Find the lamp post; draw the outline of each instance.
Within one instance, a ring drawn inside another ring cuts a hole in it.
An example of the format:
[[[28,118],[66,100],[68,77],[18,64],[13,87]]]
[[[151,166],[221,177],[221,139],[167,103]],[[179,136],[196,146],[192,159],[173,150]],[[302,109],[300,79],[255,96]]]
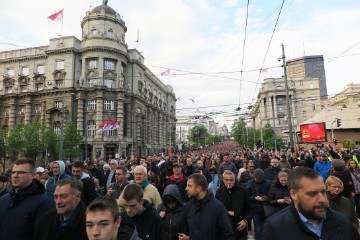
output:
[[[60,141],[59,158],[59,160],[63,160],[63,149],[64,133],[64,127],[65,111],[65,99],[67,95],[64,94],[62,97],[63,98],[62,101],[62,106],[61,110],[62,108],[61,126]],[[71,95],[75,93],[70,93]]]

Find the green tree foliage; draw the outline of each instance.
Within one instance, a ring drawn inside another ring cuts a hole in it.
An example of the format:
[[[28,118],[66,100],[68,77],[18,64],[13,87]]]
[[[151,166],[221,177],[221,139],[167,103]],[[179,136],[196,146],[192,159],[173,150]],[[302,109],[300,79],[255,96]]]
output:
[[[192,148],[193,147],[205,146],[205,141],[208,137],[208,131],[204,125],[200,124],[198,125],[196,125],[191,129],[189,134],[188,135],[188,139],[191,144]]]
[[[64,136],[63,147],[63,153],[64,159],[71,159],[77,158],[81,155],[81,150],[80,145],[83,140],[83,139],[76,129],[75,125],[74,125],[70,123],[65,126]]]
[[[0,132],[0,164],[3,170],[2,169],[3,173],[5,171],[6,161],[6,157],[7,149],[6,145],[7,139],[7,130],[3,129],[1,129]]]
[[[344,148],[346,148],[350,150],[351,150],[356,148],[356,145],[354,141],[352,140],[346,140],[343,144]]]

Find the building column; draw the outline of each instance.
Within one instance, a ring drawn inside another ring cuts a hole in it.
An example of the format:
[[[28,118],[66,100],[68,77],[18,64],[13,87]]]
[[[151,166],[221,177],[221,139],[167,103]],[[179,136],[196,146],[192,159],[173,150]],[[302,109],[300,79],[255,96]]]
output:
[[[82,136],[85,136],[86,129],[84,129],[84,99],[80,98],[78,98],[77,101],[78,102],[77,107],[77,127],[78,131],[79,129],[81,130],[80,132]]]
[[[117,113],[116,117],[116,121],[122,121],[120,122],[120,126],[121,127],[117,128],[117,136],[121,139],[122,139],[124,135],[123,131],[123,127],[122,126],[124,123],[124,98],[122,94],[120,93],[118,93],[117,100],[116,113]]]
[[[31,97],[29,97],[31,96],[27,97],[26,101],[25,112],[25,124],[29,124],[31,123],[32,107]]]
[[[41,123],[44,123],[50,125],[50,122],[45,121],[47,120],[46,117],[46,101],[43,101],[41,105],[42,110],[41,115]]]
[[[9,120],[8,124],[9,128],[10,129],[14,128],[15,124],[16,109],[15,98],[13,98],[11,103],[10,104]]]
[[[95,120],[96,118],[96,125],[100,124],[101,123],[105,120],[103,116],[103,108],[104,104],[103,95],[102,91],[98,91],[97,93],[96,100],[96,115]],[[102,139],[102,135],[101,134],[99,134],[94,137],[98,140],[100,140]]]

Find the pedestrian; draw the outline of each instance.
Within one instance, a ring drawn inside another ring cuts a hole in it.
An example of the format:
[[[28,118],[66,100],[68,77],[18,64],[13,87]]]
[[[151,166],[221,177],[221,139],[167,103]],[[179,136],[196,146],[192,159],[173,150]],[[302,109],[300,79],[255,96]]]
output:
[[[86,206],[90,204],[97,196],[97,194],[95,190],[95,185],[94,181],[90,178],[90,175],[85,172],[84,171],[84,166],[82,161],[75,161],[72,166],[72,177],[81,181],[83,185],[83,191],[81,195],[82,200],[85,205]]]
[[[116,166],[115,175],[114,173],[115,179],[116,181],[111,184],[110,185],[106,195],[115,199],[118,199],[125,187],[125,186],[129,184],[127,177],[128,172],[126,167],[122,165],[117,167]]]
[[[216,193],[216,198],[223,203],[227,211],[229,219],[230,219],[235,236],[237,240],[248,240],[248,225],[251,224],[251,221],[253,213],[251,208],[249,195],[246,189],[235,184],[235,177],[234,173],[226,169],[223,174],[223,179],[224,185],[219,188]]]
[[[327,155],[326,153],[321,153],[320,156],[320,160],[317,161],[314,165],[314,170],[320,173],[324,181],[325,181],[330,174],[331,173],[331,169],[332,165],[331,164],[328,160]]]
[[[143,198],[143,191],[140,185],[136,184],[130,184],[125,187],[123,192],[124,204],[125,211],[121,213],[121,217],[123,222],[127,222],[132,224],[137,228],[138,234],[141,239],[158,240],[162,239],[164,230],[163,226],[163,222],[153,206],[149,202]]]
[[[81,201],[82,184],[78,179],[69,179],[62,180],[57,182],[55,187],[54,198],[56,209],[51,210],[41,217],[36,225],[35,235],[34,239],[39,240],[60,240],[64,239],[69,240],[87,240],[88,238],[86,234],[85,223],[85,206]]]
[[[291,202],[290,192],[287,185],[288,181],[288,173],[285,171],[280,171],[277,176],[275,180],[273,181],[269,191],[268,198],[269,204],[273,206],[274,208],[274,213],[275,213],[287,207],[288,207]]]
[[[186,189],[188,195],[192,200],[185,206],[181,233],[179,233],[179,240],[204,240],[202,239],[211,240],[220,240],[224,239],[229,240],[235,240],[235,238],[227,211],[224,206],[219,200],[215,199],[211,192],[208,190],[206,177],[198,173],[196,173],[189,176]]]
[[[328,200],[326,196],[326,188],[322,177],[318,172],[306,167],[298,167],[289,172],[288,186],[290,190],[290,194],[294,204],[289,207],[268,218],[264,226],[262,237],[263,240],[313,240],[323,239],[330,240],[360,240],[358,232],[352,226],[349,220],[342,214],[327,208],[328,204]]]
[[[59,160],[60,161],[57,161],[53,162],[52,166],[52,170],[53,176],[49,177],[45,184],[46,194],[49,198],[52,205],[54,204],[53,197],[54,192],[55,190],[55,186],[58,181],[71,178],[71,176],[65,173],[65,164],[64,162]]]
[[[187,180],[186,176],[182,173],[182,169],[179,163],[177,163],[177,162],[173,164],[173,173],[168,179],[166,183],[166,187],[167,186],[170,184],[174,184],[178,187],[181,198],[183,202],[187,202],[188,200],[188,198],[185,190],[187,182]]]
[[[0,198],[6,194],[8,193],[7,187],[8,185],[8,179],[9,179],[7,175],[0,175]]]
[[[35,179],[35,163],[32,159],[26,158],[22,158],[17,160],[16,160],[12,169],[11,176],[12,187],[10,191],[2,197],[0,199],[0,236],[2,239],[17,240],[32,240],[34,237],[34,223],[46,212],[51,209],[50,201],[46,195],[44,185]]]
[[[89,240],[97,240],[101,239],[106,240],[140,240],[134,225],[132,225],[129,223],[122,222],[117,204],[115,199],[107,197],[98,197],[88,206],[85,214],[86,220],[86,230]]]

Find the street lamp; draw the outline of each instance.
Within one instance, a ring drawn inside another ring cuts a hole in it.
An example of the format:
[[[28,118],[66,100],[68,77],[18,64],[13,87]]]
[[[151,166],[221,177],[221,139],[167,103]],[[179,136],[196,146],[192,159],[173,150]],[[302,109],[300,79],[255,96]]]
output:
[[[64,133],[64,127],[65,111],[65,97],[68,95],[64,94],[63,96],[62,103],[62,109],[61,107],[62,111],[61,128],[60,143],[59,158],[59,160],[63,160],[63,149]],[[70,95],[72,95],[75,93],[70,93]]]

